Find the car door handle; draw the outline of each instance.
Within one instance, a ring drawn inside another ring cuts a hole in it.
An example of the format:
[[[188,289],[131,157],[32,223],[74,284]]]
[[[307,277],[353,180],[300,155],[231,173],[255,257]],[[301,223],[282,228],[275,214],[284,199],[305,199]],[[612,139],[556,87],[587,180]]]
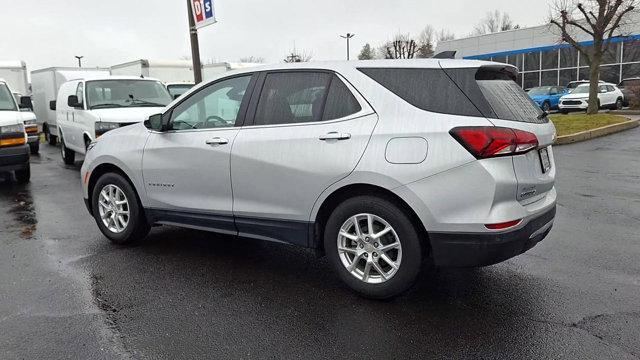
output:
[[[218,137],[214,137],[216,138],[209,139],[204,142],[208,145],[221,145],[228,144],[228,139]]]
[[[320,140],[324,141],[329,140],[346,140],[351,138],[351,135],[347,133],[331,132],[328,133],[320,136],[319,139]]]

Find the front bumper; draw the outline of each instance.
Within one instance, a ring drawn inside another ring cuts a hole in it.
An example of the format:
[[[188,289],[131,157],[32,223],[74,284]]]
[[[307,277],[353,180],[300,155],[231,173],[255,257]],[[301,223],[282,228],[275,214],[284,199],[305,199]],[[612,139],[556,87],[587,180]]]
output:
[[[492,265],[503,261],[526,252],[545,238],[551,229],[556,212],[556,206],[553,207],[531,220],[522,228],[508,232],[502,233],[463,234],[459,233],[430,233],[429,237],[432,248],[433,259],[436,266],[459,267],[472,267]]]
[[[0,171],[8,171],[21,170],[29,167],[29,149],[28,145],[22,145],[18,146],[15,146],[3,148],[0,148]]]
[[[588,108],[588,102],[587,100],[579,99],[569,99],[565,100],[562,100],[559,104],[559,109],[564,110],[584,110]]]

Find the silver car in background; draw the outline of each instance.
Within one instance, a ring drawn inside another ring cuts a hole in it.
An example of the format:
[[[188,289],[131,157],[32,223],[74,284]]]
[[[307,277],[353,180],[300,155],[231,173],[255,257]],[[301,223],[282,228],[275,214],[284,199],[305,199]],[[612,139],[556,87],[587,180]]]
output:
[[[113,130],[90,145],[81,173],[85,201],[101,232],[114,243],[127,244],[144,238],[153,224],[166,224],[304,246],[325,254],[341,279],[354,290],[371,298],[388,298],[400,294],[413,284],[423,262],[428,259],[438,266],[474,267],[494,264],[523,253],[543,239],[552,227],[556,208],[555,165],[551,146],[555,139],[555,127],[514,81],[518,70],[508,65],[479,61],[427,59],[281,64],[233,72],[195,87],[144,123]]]

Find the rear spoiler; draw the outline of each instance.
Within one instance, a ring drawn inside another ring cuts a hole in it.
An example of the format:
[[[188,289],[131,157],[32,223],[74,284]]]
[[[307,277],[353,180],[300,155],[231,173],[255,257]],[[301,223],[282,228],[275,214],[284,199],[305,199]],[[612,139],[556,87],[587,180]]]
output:
[[[456,56],[457,51],[443,51],[433,56],[434,59],[455,59],[455,54]]]

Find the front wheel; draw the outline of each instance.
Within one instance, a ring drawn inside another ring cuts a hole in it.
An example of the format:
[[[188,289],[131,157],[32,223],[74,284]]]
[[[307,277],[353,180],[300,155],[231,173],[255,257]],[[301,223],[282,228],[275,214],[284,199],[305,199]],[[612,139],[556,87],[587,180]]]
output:
[[[547,113],[551,110],[551,106],[549,102],[547,101],[545,101],[542,105],[542,110]]]
[[[335,270],[343,281],[355,291],[366,297],[378,299],[390,298],[401,294],[412,286],[419,272],[422,261],[420,234],[404,211],[392,202],[381,198],[370,196],[359,196],[345,201],[334,210],[327,222],[324,234],[324,244],[326,253]]]
[[[113,243],[122,245],[134,243],[146,237],[150,229],[143,211],[133,186],[122,175],[115,173],[108,173],[101,176],[98,180],[94,188],[92,196],[92,210],[94,218],[101,232]]]
[[[63,159],[63,162],[67,165],[73,165],[75,162],[75,153],[74,151],[67,148],[65,144],[64,139],[61,134],[60,139],[60,143],[61,155]]]
[[[39,141],[34,143],[29,144],[30,149],[30,153],[33,155],[37,155],[39,152]]]
[[[617,99],[616,104],[615,102],[614,109],[617,110],[622,110],[623,108],[623,100],[621,99]]]

